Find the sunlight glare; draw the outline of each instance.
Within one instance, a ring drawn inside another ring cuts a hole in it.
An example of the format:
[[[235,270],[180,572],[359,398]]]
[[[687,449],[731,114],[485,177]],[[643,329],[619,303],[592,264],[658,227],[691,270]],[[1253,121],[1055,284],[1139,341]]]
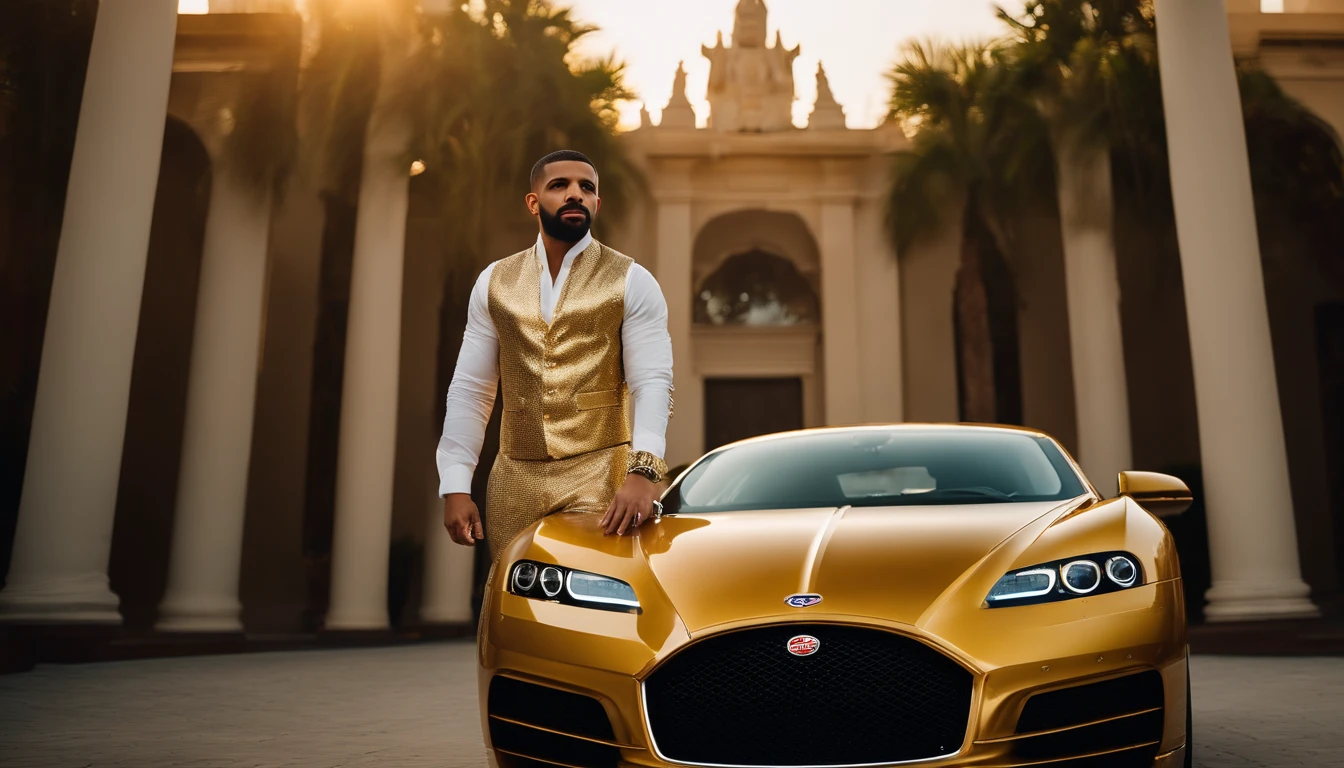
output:
[[[178,14],[204,14],[208,13],[209,0],[178,0]]]

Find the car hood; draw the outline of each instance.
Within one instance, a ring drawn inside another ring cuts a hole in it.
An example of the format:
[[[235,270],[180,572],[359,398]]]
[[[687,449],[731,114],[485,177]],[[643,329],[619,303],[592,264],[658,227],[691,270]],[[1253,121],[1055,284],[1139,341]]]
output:
[[[644,557],[689,632],[693,633],[729,622],[784,616],[803,617],[836,614],[915,624],[946,589],[1016,531],[1062,503],[1040,502],[722,512],[702,515],[682,514],[665,517],[637,538]],[[790,594],[819,593],[823,601],[811,608],[794,608],[783,602]]]

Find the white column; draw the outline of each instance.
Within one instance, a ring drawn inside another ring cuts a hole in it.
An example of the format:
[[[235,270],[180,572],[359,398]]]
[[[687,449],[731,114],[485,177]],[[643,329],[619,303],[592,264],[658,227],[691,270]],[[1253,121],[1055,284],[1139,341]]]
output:
[[[443,502],[436,494],[428,494],[426,503],[427,521],[422,599],[419,618],[426,624],[463,624],[473,621],[473,593],[475,549],[454,544],[443,526]]]
[[[366,139],[355,234],[340,421],[330,606],[324,626],[337,631],[387,628],[387,574],[391,528],[398,396],[401,309],[405,235],[409,188],[409,169],[403,162],[409,136],[407,124],[388,107],[395,76],[385,73]]]
[[[238,592],[266,274],[271,194],[269,189],[251,189],[226,167],[215,167],[205,233],[189,373],[181,468],[177,493],[168,584],[156,628],[173,631],[242,631]]]
[[[1104,146],[1081,145],[1063,131],[1055,135],[1058,198],[1064,259],[1070,347],[1075,394],[1079,460],[1092,483],[1107,497],[1117,494],[1118,472],[1133,468],[1127,383],[1120,312],[1120,291],[1115,254],[1110,153]]]
[[[666,459],[673,466],[699,458],[705,450],[704,421],[704,381],[694,367],[692,338],[693,276],[693,236],[689,193],[660,198],[657,203],[657,278],[668,304],[668,325],[673,347],[674,411],[668,425]]]
[[[854,206],[852,196],[822,201],[821,212],[822,291],[821,304],[823,337],[825,425],[853,424],[863,421],[863,404],[860,368],[860,334],[857,296],[858,292],[855,245]]]
[[[865,277],[856,285],[861,339],[861,385],[863,393],[862,422],[901,422],[904,414],[903,347],[901,336],[901,287],[898,260],[884,226],[885,198],[872,198],[862,201],[856,210],[857,271]]]
[[[120,622],[117,597],[109,590],[107,572],[125,428],[134,349],[163,136],[175,38],[176,0],[104,0],[98,12],[90,53],[55,266],[18,521],[6,588],[0,595],[0,619],[11,621],[78,622]]]
[[[1194,372],[1213,580],[1205,616],[1211,621],[1246,620],[1311,616],[1317,613],[1300,574],[1284,438],[1266,306],[1241,109],[1223,0],[1159,0],[1156,7],[1161,74],[1172,183]]]

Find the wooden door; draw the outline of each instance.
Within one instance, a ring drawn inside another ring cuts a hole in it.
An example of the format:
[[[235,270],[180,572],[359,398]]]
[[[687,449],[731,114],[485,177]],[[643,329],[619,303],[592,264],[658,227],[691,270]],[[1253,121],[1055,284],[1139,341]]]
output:
[[[737,440],[775,432],[803,428],[803,389],[801,378],[725,378],[721,379],[707,379],[705,383],[705,451]]]

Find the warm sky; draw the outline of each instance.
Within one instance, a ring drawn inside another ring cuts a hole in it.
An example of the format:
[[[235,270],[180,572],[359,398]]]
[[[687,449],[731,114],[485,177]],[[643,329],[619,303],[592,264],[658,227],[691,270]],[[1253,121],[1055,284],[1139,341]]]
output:
[[[770,40],[781,30],[785,46],[802,45],[794,70],[797,98],[794,107],[795,124],[804,125],[815,95],[815,75],[818,59],[824,63],[836,99],[845,107],[849,128],[873,127],[884,112],[887,88],[883,75],[896,58],[902,41],[932,37],[951,40],[990,38],[1002,30],[994,15],[994,0],[768,0]],[[717,30],[730,37],[736,0],[557,0],[557,5],[572,5],[578,18],[602,28],[586,40],[584,52],[599,56],[613,51],[627,65],[626,82],[646,103],[656,123],[669,97],[678,60],[687,62],[687,92],[702,125],[709,110],[704,100],[709,64],[700,54],[700,44],[713,44]],[[629,128],[638,126],[638,100],[623,107],[622,126]],[[208,0],[179,0],[181,13],[205,12]],[[1282,0],[1261,0],[1264,11],[1282,10]],[[998,0],[1004,7],[1019,8],[1022,0]]]

